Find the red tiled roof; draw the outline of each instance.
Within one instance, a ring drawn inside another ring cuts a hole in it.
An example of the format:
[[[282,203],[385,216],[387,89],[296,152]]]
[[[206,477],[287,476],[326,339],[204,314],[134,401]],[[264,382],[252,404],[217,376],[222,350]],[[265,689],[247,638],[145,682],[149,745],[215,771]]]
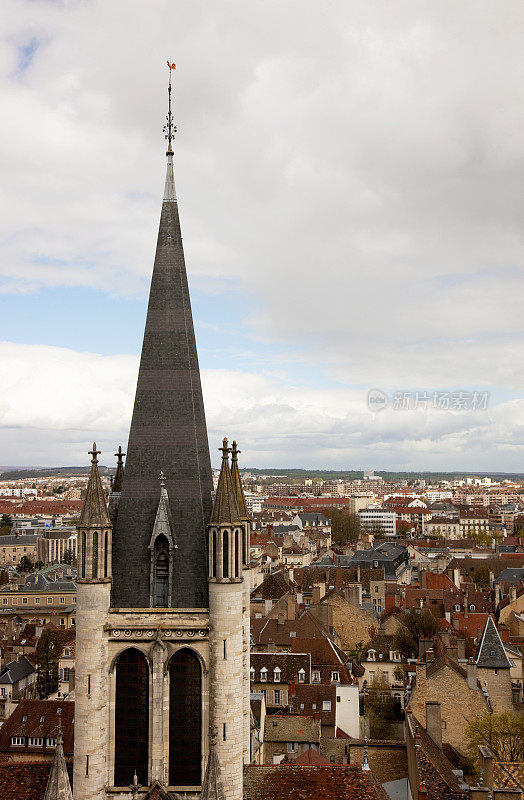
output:
[[[257,766],[251,765],[244,768],[244,800],[303,800],[313,798],[317,800],[387,800],[387,796],[370,771],[362,771],[361,766],[347,765],[297,766],[293,764],[281,766]]]
[[[74,730],[74,702],[66,701],[34,700],[21,700],[17,705],[9,718],[5,721],[0,730],[0,753],[34,754],[38,753],[54,756],[54,748],[42,747],[19,746],[11,747],[11,736],[51,738],[55,736],[60,724],[64,738],[64,752],[66,756],[73,754]]]
[[[0,763],[0,797],[4,800],[44,800],[45,793],[51,767],[51,761],[44,762],[40,761],[36,763],[28,762],[6,762]],[[72,765],[68,765],[69,778],[72,784]]]

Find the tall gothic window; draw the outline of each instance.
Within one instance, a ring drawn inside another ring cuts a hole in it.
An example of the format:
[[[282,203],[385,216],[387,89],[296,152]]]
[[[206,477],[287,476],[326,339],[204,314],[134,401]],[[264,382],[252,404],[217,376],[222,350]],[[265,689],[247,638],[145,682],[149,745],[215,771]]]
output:
[[[235,532],[235,551],[234,555],[235,561],[235,577],[239,578],[239,563],[240,559],[239,548],[239,532],[237,529]]]
[[[202,691],[201,668],[198,658],[191,650],[183,648],[175,653],[171,661],[169,670],[170,680],[169,754],[169,784],[173,786],[198,786],[201,782],[201,748],[202,724],[201,695]]]
[[[98,572],[98,543],[99,537],[98,532],[95,531],[93,534],[93,539],[92,562],[92,577],[96,579]]]
[[[133,781],[133,776],[136,770],[138,784],[148,785],[148,734],[149,712],[149,673],[147,661],[143,654],[136,649],[130,648],[121,653],[116,663],[115,741],[115,777],[114,782],[116,786],[129,786]]]
[[[247,551],[247,538],[245,528],[242,533],[242,542],[243,564],[247,565],[249,561]]]
[[[169,545],[167,539],[164,535],[159,535],[155,541],[154,552],[154,573],[153,577],[154,595],[154,607],[168,607],[169,581]]]
[[[82,531],[81,540],[81,574],[82,578],[86,578],[86,533]]]
[[[222,533],[223,541],[223,569],[222,571],[224,579],[229,577],[229,533],[225,529]]]
[[[105,531],[104,536],[104,577],[107,577],[108,573],[108,539],[109,535],[107,531]]]
[[[217,577],[217,534],[216,530],[213,530],[212,543],[212,577]]]

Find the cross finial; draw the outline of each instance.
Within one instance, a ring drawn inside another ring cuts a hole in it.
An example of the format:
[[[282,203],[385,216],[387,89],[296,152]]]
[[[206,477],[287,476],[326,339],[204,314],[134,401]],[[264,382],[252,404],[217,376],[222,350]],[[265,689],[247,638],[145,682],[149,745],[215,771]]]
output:
[[[223,442],[223,446],[220,448],[218,448],[222,453],[223,460],[227,460],[230,452],[231,452],[231,448],[228,447],[228,441],[227,437],[224,437]]]
[[[93,445],[93,449],[90,451],[88,451],[88,454],[92,455],[92,464],[97,464],[98,462],[97,455],[101,453],[101,451],[96,450],[96,444],[94,441]]]
[[[117,453],[113,454],[117,457],[117,462],[120,464],[124,463],[123,462],[123,457],[127,454],[123,452],[122,453],[122,449],[121,445],[119,445]]]
[[[237,443],[235,439],[234,441],[233,439],[231,453],[232,451],[232,461],[238,461],[238,456],[241,452],[237,447]]]
[[[166,116],[167,123],[163,129],[165,136],[165,138],[168,142],[168,147],[166,153],[167,156],[173,156],[172,142],[176,129],[173,120],[173,116],[171,110],[171,79],[172,71],[176,69],[174,62],[166,61],[169,69],[168,100],[168,113]]]
[[[159,474],[159,477],[161,488],[165,488],[165,476],[163,470],[161,470]]]

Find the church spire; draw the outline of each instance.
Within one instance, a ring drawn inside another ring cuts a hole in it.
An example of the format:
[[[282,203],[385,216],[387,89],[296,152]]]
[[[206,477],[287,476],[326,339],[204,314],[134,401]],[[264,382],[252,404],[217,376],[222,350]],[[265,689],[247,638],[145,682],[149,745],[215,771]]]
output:
[[[151,554],[149,546],[159,504],[158,477],[160,470],[164,471],[170,516],[178,544],[177,559],[181,567],[173,584],[169,605],[174,608],[206,608],[208,599],[206,527],[211,515],[212,478],[201,384],[178,209],[174,187],[172,145],[175,129],[171,107],[171,75],[175,65],[170,63],[167,123],[164,130],[167,141],[167,171],[135,400],[127,450],[125,473],[113,535],[113,572],[112,603],[119,608],[150,607]]]
[[[232,450],[228,446],[228,439],[224,438],[222,448],[218,449],[222,451],[222,463],[211,518],[212,524],[227,524],[231,523],[235,524],[240,523],[240,516],[237,498],[233,485],[229,461],[229,454]]]
[[[70,782],[64,755],[63,750],[63,738],[61,729],[59,729],[57,736],[57,740],[54,757],[44,797],[44,800],[73,800]]]
[[[237,442],[234,440],[232,444],[231,457],[231,475],[233,487],[236,495],[239,512],[241,520],[244,521],[249,519],[246,506],[240,473],[238,465],[238,456],[241,452],[237,447]]]
[[[112,491],[115,493],[120,493],[122,489],[124,474],[123,458],[126,454],[122,450],[121,444],[119,445],[117,453],[113,454],[117,457],[117,466],[116,471],[113,482]]]
[[[93,450],[88,452],[92,457],[92,465],[85,498],[79,522],[78,527],[82,528],[93,527],[106,527],[111,525],[98,467],[98,461],[97,456],[101,453],[96,448],[96,443],[93,443]]]

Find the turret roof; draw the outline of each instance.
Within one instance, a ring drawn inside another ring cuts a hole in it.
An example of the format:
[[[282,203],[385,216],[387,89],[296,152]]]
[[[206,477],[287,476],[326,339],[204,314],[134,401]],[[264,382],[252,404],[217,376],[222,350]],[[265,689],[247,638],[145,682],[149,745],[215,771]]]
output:
[[[229,456],[228,439],[224,438],[223,443],[223,447],[219,449],[223,452],[221,469],[218,481],[214,503],[211,518],[211,522],[215,524],[238,524],[241,520],[236,493],[233,484],[229,462]]]
[[[96,443],[93,443],[92,458],[92,462],[91,471],[87,487],[86,495],[79,522],[79,527],[110,527],[111,525],[104,492],[101,481],[98,465],[97,455],[101,452],[96,450]]]

